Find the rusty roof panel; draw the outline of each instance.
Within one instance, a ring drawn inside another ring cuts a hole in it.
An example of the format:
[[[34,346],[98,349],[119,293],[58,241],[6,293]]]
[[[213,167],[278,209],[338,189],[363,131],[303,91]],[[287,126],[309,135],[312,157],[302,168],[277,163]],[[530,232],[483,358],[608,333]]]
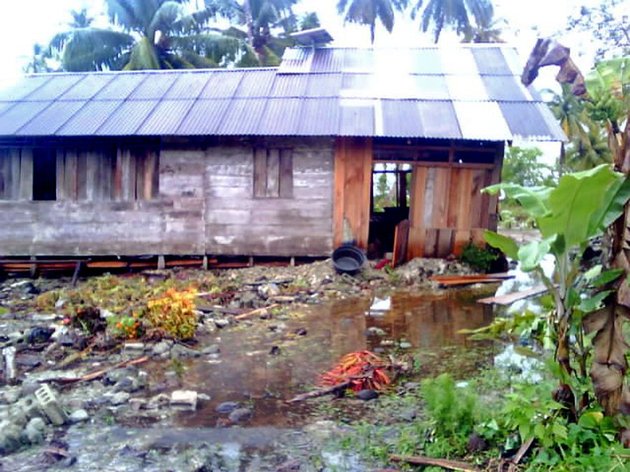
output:
[[[305,96],[308,97],[335,98],[339,96],[342,85],[343,75],[335,73],[333,74],[314,74],[308,75],[308,83]]]
[[[266,99],[244,99],[233,99],[230,104],[222,123],[217,132],[218,135],[257,135],[261,118],[264,112],[267,101]]]
[[[178,74],[161,72],[162,73],[149,74],[146,80],[141,83],[134,92],[130,95],[129,99],[137,100],[152,99],[157,100],[162,99],[178,77]]]
[[[94,134],[98,129],[107,119],[112,114],[113,114],[122,103],[122,100],[109,100],[105,101],[90,101],[82,108],[56,132],[57,135],[70,136],[88,136]]]
[[[88,76],[77,74],[62,74],[58,75],[53,75],[51,80],[46,82],[23,99],[29,101],[49,101],[56,100],[64,93],[80,81],[85,79]]]
[[[338,134],[341,136],[374,136],[375,132],[374,110],[375,100],[345,99],[339,99],[340,113],[340,121]]]
[[[233,97],[243,98],[247,97],[260,98],[269,96],[276,74],[276,69],[270,69],[268,70],[255,70],[250,73],[244,75]]]
[[[231,100],[219,99],[213,99],[209,100],[196,100],[188,113],[183,120],[177,131],[176,135],[216,135],[219,127],[222,123],[227,111],[231,104]]]
[[[66,122],[83,106],[88,102],[82,101],[59,101],[53,103],[47,108],[38,114],[15,133],[18,135],[35,136],[50,135],[54,135],[57,130]]]
[[[214,98],[229,98],[233,97],[245,73],[244,71],[223,71],[221,72],[215,72],[211,74],[209,79],[199,98],[207,99]]]
[[[309,99],[303,100],[302,105],[303,109],[298,134],[306,136],[334,136],[338,133],[339,127],[339,107],[337,98],[324,98],[320,99]]]
[[[164,96],[165,99],[197,99],[208,82],[211,75],[204,71],[203,73],[195,72],[190,72],[182,73],[172,87],[167,92]]]
[[[114,79],[110,82],[99,92],[94,97],[94,99],[101,100],[123,100],[128,98],[129,96],[144,80],[149,78],[149,74],[131,73],[123,75],[116,75],[112,73],[114,75]]]
[[[557,122],[553,117],[549,109],[545,104],[529,103],[512,103],[506,102],[499,105],[506,120],[513,136],[522,139],[528,139],[546,141],[561,141],[566,140]]]
[[[389,137],[410,137],[425,136],[417,100],[383,100],[381,103],[382,121],[383,125],[381,135]]]
[[[305,74],[284,74],[276,76],[270,96],[272,97],[285,98],[300,98],[305,96],[309,76]]]
[[[417,104],[424,134],[419,137],[434,137],[450,139],[461,139],[462,135],[452,101],[418,101]]]
[[[26,80],[22,80],[3,89],[0,88],[0,100],[10,100],[15,101],[22,100],[38,88],[43,86],[47,82],[52,79],[53,75],[50,74],[46,75],[39,75],[31,76]]]
[[[474,57],[480,74],[485,75],[514,75],[513,71],[503,55],[502,48],[492,47],[479,47],[470,49]]]
[[[17,102],[14,106],[5,111],[0,117],[0,135],[13,135],[19,129],[44,110],[49,106],[49,102]]]
[[[154,100],[131,100],[123,103],[104,123],[95,134],[105,136],[109,135],[116,136],[130,136],[135,135],[140,126],[145,122],[156,106],[158,102]]]
[[[151,113],[147,119],[138,130],[136,134],[157,136],[164,135],[175,135],[184,118],[192,106],[194,102],[193,100],[163,100],[158,105]]]
[[[67,91],[59,98],[62,100],[87,100],[93,97],[111,81],[116,77],[112,74],[90,74]]]
[[[291,98],[275,98],[268,100],[256,134],[265,135],[282,135],[289,136],[297,134],[299,127],[300,117],[302,110],[302,100]]]

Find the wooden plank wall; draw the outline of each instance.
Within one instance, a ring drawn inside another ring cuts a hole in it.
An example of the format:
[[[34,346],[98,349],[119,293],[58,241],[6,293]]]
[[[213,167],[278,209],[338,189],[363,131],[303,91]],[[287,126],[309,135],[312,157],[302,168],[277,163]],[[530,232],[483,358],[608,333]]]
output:
[[[0,199],[13,200],[30,200],[32,197],[33,185],[32,181],[33,169],[33,154],[31,149],[25,148],[0,148]]]
[[[205,201],[205,220],[206,250],[208,254],[297,256],[328,256],[332,250],[333,141],[329,139],[266,140],[263,145],[270,149],[280,149],[280,159],[275,158],[278,154],[270,151],[272,166],[263,169],[262,164],[266,159],[254,158],[254,149],[260,148],[260,144],[212,147],[207,150],[203,189]],[[253,192],[255,177],[268,184],[256,186],[257,193]],[[291,148],[290,167],[288,158],[282,155],[287,146]],[[274,179],[268,179],[271,174],[280,175],[280,187]],[[281,175],[291,173],[293,178],[289,179]]]
[[[445,257],[451,254],[460,254],[463,247],[471,241],[476,244],[483,244],[483,230],[492,227],[491,221],[496,221],[496,200],[480,192],[482,188],[497,182],[499,174],[496,170],[462,166],[444,167],[414,166],[411,194],[410,226],[408,257]]]
[[[334,194],[335,207],[334,222],[334,243],[336,247],[344,241],[344,224],[348,225],[357,244],[360,248],[367,249],[369,231],[370,209],[370,200],[372,169],[372,140],[368,138],[338,138],[335,147],[335,172],[334,181],[335,185]]]

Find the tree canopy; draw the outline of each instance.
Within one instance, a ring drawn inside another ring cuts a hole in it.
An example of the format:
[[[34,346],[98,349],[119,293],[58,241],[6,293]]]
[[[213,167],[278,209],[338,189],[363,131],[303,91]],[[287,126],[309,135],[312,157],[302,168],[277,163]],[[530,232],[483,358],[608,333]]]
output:
[[[337,7],[338,12],[344,16],[344,21],[369,26],[371,43],[373,44],[375,39],[375,32],[377,20],[384,26],[387,31],[391,33],[394,27],[396,11],[403,11],[408,5],[408,0],[338,0]]]
[[[483,25],[487,28],[492,24],[494,11],[491,0],[426,0],[418,0],[411,10],[411,16],[415,19],[419,14],[421,29],[425,32],[432,26],[434,37],[434,42],[438,43],[442,31],[447,27],[453,28],[458,35],[470,35],[474,25]]]

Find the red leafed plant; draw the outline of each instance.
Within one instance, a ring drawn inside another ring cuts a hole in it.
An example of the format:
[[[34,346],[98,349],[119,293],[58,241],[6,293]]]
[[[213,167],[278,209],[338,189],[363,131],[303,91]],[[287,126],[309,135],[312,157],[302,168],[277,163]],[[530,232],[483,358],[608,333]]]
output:
[[[369,351],[359,351],[346,354],[333,369],[321,375],[319,381],[319,385],[329,387],[345,383],[349,383],[349,388],[355,391],[366,390],[382,390],[392,382],[386,372],[388,364],[375,354]]]

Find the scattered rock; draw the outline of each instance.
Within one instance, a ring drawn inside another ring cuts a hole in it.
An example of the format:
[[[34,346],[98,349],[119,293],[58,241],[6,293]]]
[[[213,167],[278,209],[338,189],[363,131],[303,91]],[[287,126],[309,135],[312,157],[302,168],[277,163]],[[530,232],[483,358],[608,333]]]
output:
[[[372,400],[378,398],[378,395],[379,396],[377,392],[373,390],[361,390],[356,393],[356,397],[361,400],[366,401]]]
[[[280,347],[275,345],[270,349],[269,355],[280,355],[281,351]]]
[[[130,397],[130,394],[126,392],[118,392],[111,395],[110,400],[110,404],[114,406],[118,406],[123,404],[129,401]]]
[[[399,347],[402,349],[408,349],[412,348],[412,344],[406,341],[402,341],[399,343]]]
[[[408,409],[401,411],[398,416],[403,420],[409,422],[411,422],[417,418],[418,414],[417,410],[415,409]]]
[[[202,349],[201,353],[205,355],[209,355],[216,354],[220,353],[220,348],[217,344],[213,344]]]
[[[0,423],[0,455],[8,454],[18,449],[21,445],[21,429],[7,420],[5,420]]]
[[[180,344],[175,344],[171,349],[170,353],[171,357],[177,358],[198,357],[202,355],[202,352],[192,349],[186,347]]]
[[[55,330],[54,328],[44,327],[35,327],[30,330],[28,337],[28,341],[30,344],[43,343],[48,342]]]
[[[69,418],[72,423],[77,423],[86,421],[89,419],[89,415],[87,411],[83,409],[79,409],[74,411],[70,414]]]
[[[152,350],[152,354],[158,356],[160,356],[169,353],[170,350],[173,345],[173,342],[169,340],[162,340],[153,346]]]
[[[230,413],[235,410],[239,407],[239,403],[235,402],[221,402],[215,409],[215,411],[221,414],[226,414]]]
[[[368,336],[372,335],[381,337],[386,335],[387,333],[382,329],[378,327],[373,326],[368,328],[367,327],[366,333]]]
[[[305,336],[307,335],[307,331],[306,328],[300,327],[302,328],[297,328],[294,332],[296,335],[301,336]]]
[[[46,425],[43,419],[39,417],[35,417],[29,421],[24,430],[24,435],[31,444],[39,444],[43,442],[45,438]]]
[[[262,285],[258,288],[258,292],[260,296],[266,299],[272,297],[280,295],[280,290],[278,286],[274,283],[269,283],[271,284]]]
[[[478,453],[484,451],[488,449],[488,445],[484,438],[483,438],[476,433],[472,433],[469,437],[468,443],[467,444],[467,448],[470,453]]]
[[[301,467],[301,463],[297,460],[294,460],[290,459],[285,462],[281,464],[276,468],[276,472],[295,472],[300,471]]]
[[[228,326],[229,326],[230,322],[228,319],[220,318],[219,319],[215,319],[213,320],[216,327],[220,329],[224,328]]]
[[[228,418],[231,422],[235,423],[239,423],[248,421],[252,416],[252,411],[247,408],[237,408],[230,413]]]
[[[198,395],[196,391],[184,390],[177,390],[172,392],[170,399],[170,405],[178,407],[185,407],[192,410],[196,410],[198,398]]]
[[[145,344],[143,343],[135,342],[137,343],[126,342],[123,347],[124,351],[139,353],[137,352],[143,352],[145,348]]]
[[[141,398],[131,398],[128,403],[134,411],[138,411],[148,406],[148,401],[145,399]]]
[[[211,400],[211,396],[203,393],[198,393],[198,397],[197,395],[199,401],[209,401]]]

